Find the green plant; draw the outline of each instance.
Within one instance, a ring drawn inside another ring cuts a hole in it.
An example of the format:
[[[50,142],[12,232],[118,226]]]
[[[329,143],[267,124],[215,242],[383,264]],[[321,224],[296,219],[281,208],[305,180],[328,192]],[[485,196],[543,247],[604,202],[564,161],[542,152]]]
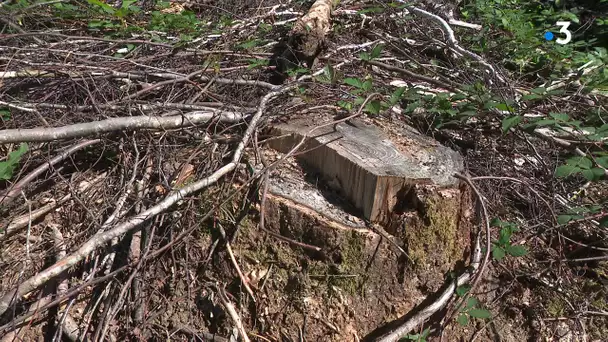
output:
[[[349,111],[357,106],[362,105],[365,101],[366,97],[372,93],[373,83],[371,76],[368,76],[364,79],[356,78],[346,78],[343,80],[344,84],[348,85],[354,88],[350,92],[352,100],[342,100],[338,101],[337,105]],[[398,104],[405,91],[405,87],[399,87],[391,93],[388,100],[379,100],[373,99],[367,102],[364,109],[364,112],[375,115],[379,114],[381,111],[386,110]]]
[[[361,60],[366,61],[370,61],[379,57],[382,52],[384,45],[382,44],[376,44],[371,51],[372,52],[361,52],[359,56]]]
[[[323,73],[320,75],[315,77],[315,80],[320,82],[323,83],[329,84],[333,84],[336,82],[337,76],[336,72],[332,65],[328,63],[325,67],[324,66]]]
[[[427,342],[427,338],[430,334],[430,328],[425,328],[421,333],[417,334],[409,334],[403,337],[402,340],[412,341],[419,342]]]
[[[252,69],[260,67],[267,66],[269,62],[268,59],[248,59],[249,63],[247,69],[251,70]]]
[[[492,242],[492,255],[495,260],[500,261],[507,255],[517,257],[526,255],[529,252],[525,246],[511,244],[511,238],[513,234],[519,230],[516,224],[509,222],[505,222],[496,218],[491,221],[491,226],[498,227],[500,228],[499,235],[499,239]]]
[[[22,143],[17,150],[10,152],[6,160],[1,162],[0,163],[0,180],[8,180],[12,178],[14,170],[21,158],[28,150],[28,146],[26,143]]]
[[[580,220],[591,217],[596,218],[599,222],[601,228],[608,227],[608,215],[603,211],[603,207],[599,205],[592,205],[588,206],[579,206],[568,209],[565,213],[557,216],[557,220],[559,224],[566,224],[571,221],[576,220]]]
[[[605,47],[608,35],[608,28],[605,24],[606,15],[605,6],[586,1],[587,15],[582,5],[573,3],[557,5],[530,0],[470,0],[462,3],[461,13],[466,20],[479,20],[485,28],[472,38],[467,35],[462,38],[478,52],[493,55],[511,70],[524,74],[541,75],[546,78],[555,79],[589,62],[605,65],[608,61]],[[569,20],[572,24],[569,29],[573,34],[572,42],[562,45],[544,39],[544,32],[557,32],[556,21]],[[598,88],[608,80],[608,76],[601,68],[597,71],[582,76],[583,84],[591,88]],[[594,13],[595,20],[589,20],[589,12]],[[581,16],[586,16],[586,24],[580,20]]]
[[[605,173],[605,168],[608,167],[608,156],[602,156],[595,158],[596,163],[597,163],[603,167],[593,167],[593,162],[590,158],[583,156],[576,156],[566,160],[566,164],[556,168],[555,175],[557,177],[567,177],[576,174],[582,174],[587,179],[591,181],[596,181],[603,177]]]
[[[164,13],[160,11],[153,11],[151,14],[151,18],[149,22],[148,28],[155,31],[165,32],[175,34],[191,34],[200,30],[202,23],[192,11],[183,11],[180,13]]]
[[[598,108],[598,114],[590,115],[587,120],[574,120],[569,114],[563,113],[550,112],[548,117],[535,119],[531,119],[524,123],[522,116],[511,116],[507,117],[502,120],[502,130],[505,132],[516,126],[521,125],[522,129],[529,131],[541,128],[549,128],[554,131],[572,136],[576,139],[583,142],[586,141],[599,146],[604,140],[608,139],[608,124],[603,123],[603,119],[596,123],[596,117],[603,117]],[[590,181],[597,181],[605,177],[608,166],[608,153],[600,150],[595,150],[591,149],[587,155],[581,156],[580,155],[568,158],[563,165],[557,167],[555,171],[555,176],[559,178],[564,178],[580,174]]]
[[[469,322],[471,318],[483,319],[487,319],[491,318],[491,313],[488,309],[480,308],[480,304],[477,298],[470,296],[467,299],[466,303],[460,310],[460,312],[457,318],[457,322],[462,326],[466,326]],[[470,285],[464,285],[456,288],[456,295],[462,298],[470,289]]]
[[[141,8],[135,5],[137,0],[123,0],[119,8],[115,8],[100,0],[87,0],[88,4],[91,5],[93,10],[104,16],[110,16],[111,19],[94,19],[89,22],[89,28],[99,29],[118,28],[116,27],[126,26],[126,18],[129,16],[140,12]]]
[[[9,109],[0,109],[0,118],[3,120],[9,120],[11,117],[11,113]]]

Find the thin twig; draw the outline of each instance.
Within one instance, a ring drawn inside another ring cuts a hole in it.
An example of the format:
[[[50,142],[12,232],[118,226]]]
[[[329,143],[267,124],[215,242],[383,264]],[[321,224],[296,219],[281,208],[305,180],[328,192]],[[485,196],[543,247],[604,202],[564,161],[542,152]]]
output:
[[[398,341],[417,327],[423,324],[425,320],[438,311],[444,308],[459,286],[466,284],[471,278],[472,273],[478,270],[481,257],[480,239],[478,234],[478,236],[475,243],[474,250],[471,256],[471,270],[466,271],[455,280],[451,280],[446,289],[442,291],[434,302],[427,306],[421,309],[416,314],[392,331],[376,340],[378,342],[394,342]]]
[[[0,315],[4,314],[9,308],[26,294],[40,287],[49,281],[77,264],[96,250],[114,238],[139,228],[146,221],[167,210],[184,198],[217,182],[224,176],[236,169],[253,133],[261,119],[270,100],[296,86],[296,84],[292,84],[283,88],[270,92],[263,97],[258,110],[251,120],[249,127],[245,132],[241,141],[236,148],[233,155],[232,161],[217,170],[207,177],[174,191],[156,205],[105,232],[95,235],[69,256],[33,276],[7,292],[0,300]]]

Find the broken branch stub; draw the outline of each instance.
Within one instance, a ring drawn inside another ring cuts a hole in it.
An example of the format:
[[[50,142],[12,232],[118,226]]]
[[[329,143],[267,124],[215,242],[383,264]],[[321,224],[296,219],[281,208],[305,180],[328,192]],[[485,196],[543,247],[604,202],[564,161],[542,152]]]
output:
[[[304,62],[310,67],[322,49],[325,38],[331,27],[331,14],[333,7],[339,2],[335,0],[316,0],[313,4],[307,14],[300,18],[291,30],[289,40],[289,46],[297,62]]]

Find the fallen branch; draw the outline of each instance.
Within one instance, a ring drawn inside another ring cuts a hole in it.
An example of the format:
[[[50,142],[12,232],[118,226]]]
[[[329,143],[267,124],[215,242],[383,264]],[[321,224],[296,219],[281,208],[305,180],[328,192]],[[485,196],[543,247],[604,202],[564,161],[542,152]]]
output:
[[[480,56],[476,54],[461,47],[455,37],[454,32],[448,23],[442,18],[434,14],[413,6],[406,7],[412,12],[416,14],[438,22],[447,39],[449,46],[458,52],[471,58],[477,61],[488,69],[492,75],[496,77],[502,84],[506,83],[505,81],[499,74],[492,65],[487,62]]]
[[[65,334],[70,341],[78,341],[79,332],[79,328],[78,324],[69,313],[69,309],[74,301],[76,299],[71,299],[70,304],[64,309],[57,310],[57,324],[58,330],[55,334],[54,340],[62,334]],[[56,252],[56,261],[60,260],[66,256],[66,247],[63,236],[56,223],[49,223],[48,225],[51,230]],[[63,296],[68,292],[69,286],[68,279],[62,279],[57,288],[57,296],[59,297]]]
[[[223,305],[235,324],[238,331],[241,337],[244,342],[250,342],[250,341],[244,327],[241,319],[233,305],[230,301],[226,294],[224,289],[218,286],[214,286],[217,290],[220,299]]]
[[[164,212],[184,198],[205,188],[215,183],[238,166],[245,149],[265,110],[267,105],[270,100],[296,86],[295,84],[267,93],[262,99],[258,110],[252,118],[249,126],[245,132],[241,141],[236,148],[233,155],[232,161],[217,170],[209,176],[173,192],[158,204],[129,219],[109,230],[93,236],[72,254],[21,283],[17,287],[10,290],[0,298],[0,315],[4,314],[12,305],[21,300],[24,295],[39,288],[50,280],[71,268],[83,260],[93,252],[113,239],[138,228],[145,222],[159,214]]]
[[[72,194],[70,193],[58,200],[54,200],[40,208],[34,210],[30,213],[21,216],[14,219],[10,220],[8,225],[0,236],[0,242],[2,242],[22,229],[28,226],[29,222],[37,220],[66,202],[72,198]],[[84,181],[79,184],[78,191],[81,194],[99,182],[107,176],[105,172],[91,181]]]
[[[64,160],[76,152],[84,148],[101,142],[100,138],[93,140],[89,140],[77,143],[49,161],[41,165],[19,181],[6,192],[6,194],[0,196],[0,204],[5,206],[12,202],[17,197],[18,197],[22,189],[28,184],[51,167]]]
[[[212,111],[197,111],[181,115],[163,117],[153,116],[139,116],[112,118],[105,120],[86,123],[81,123],[59,127],[51,128],[16,129],[4,130],[0,138],[0,144],[23,142],[47,142],[62,139],[78,138],[116,131],[125,130],[156,129],[170,129],[188,127],[208,122],[214,119],[227,123],[234,123],[242,121],[247,117],[241,113],[218,110]]]
[[[458,26],[471,29],[480,30],[484,27],[480,26],[482,25],[474,24],[458,20],[451,18],[448,23],[451,25],[456,26]]]
[[[404,69],[381,62],[372,60],[366,61],[366,63],[391,71],[399,73],[428,83],[454,92],[458,92],[458,85],[451,81],[446,79],[444,80],[439,80],[423,75],[417,74],[408,70]]]
[[[471,278],[473,273],[479,268],[481,256],[480,240],[479,235],[476,240],[474,252],[472,254],[471,266],[472,270],[467,271],[461,275],[446,288],[433,303],[423,308],[416,314],[397,328],[389,333],[379,338],[376,342],[394,342],[398,341],[417,327],[424,323],[425,320],[438,311],[445,307],[449,300],[454,295],[457,288],[467,283]]]

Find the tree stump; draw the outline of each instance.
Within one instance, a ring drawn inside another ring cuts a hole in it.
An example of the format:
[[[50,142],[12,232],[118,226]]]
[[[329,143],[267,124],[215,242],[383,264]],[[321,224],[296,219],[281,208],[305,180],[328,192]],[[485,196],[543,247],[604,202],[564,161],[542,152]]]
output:
[[[328,126],[310,133],[312,128],[331,121],[329,116],[318,115],[291,119],[288,123],[270,124],[269,132],[275,137],[269,140],[269,146],[280,153],[287,153],[304,137],[306,142],[297,155],[270,175],[268,196],[265,208],[266,228],[292,240],[318,247],[319,252],[287,244],[272,244],[273,255],[285,261],[285,265],[298,265],[296,273],[316,285],[300,287],[296,297],[309,299],[308,310],[322,316],[340,310],[319,291],[325,281],[337,289],[355,315],[344,312],[343,326],[338,327],[340,333],[331,338],[323,335],[308,336],[323,340],[341,341],[350,339],[353,330],[362,337],[374,329],[403,315],[422,300],[428,292],[437,290],[444,282],[446,272],[454,269],[468,257],[472,222],[470,193],[452,175],[463,170],[463,162],[459,154],[420,134],[409,126],[360,120]],[[395,244],[406,251],[406,257]],[[305,310],[303,305],[293,310]],[[297,305],[286,301],[285,305]],[[318,279],[320,274],[327,278]]]

